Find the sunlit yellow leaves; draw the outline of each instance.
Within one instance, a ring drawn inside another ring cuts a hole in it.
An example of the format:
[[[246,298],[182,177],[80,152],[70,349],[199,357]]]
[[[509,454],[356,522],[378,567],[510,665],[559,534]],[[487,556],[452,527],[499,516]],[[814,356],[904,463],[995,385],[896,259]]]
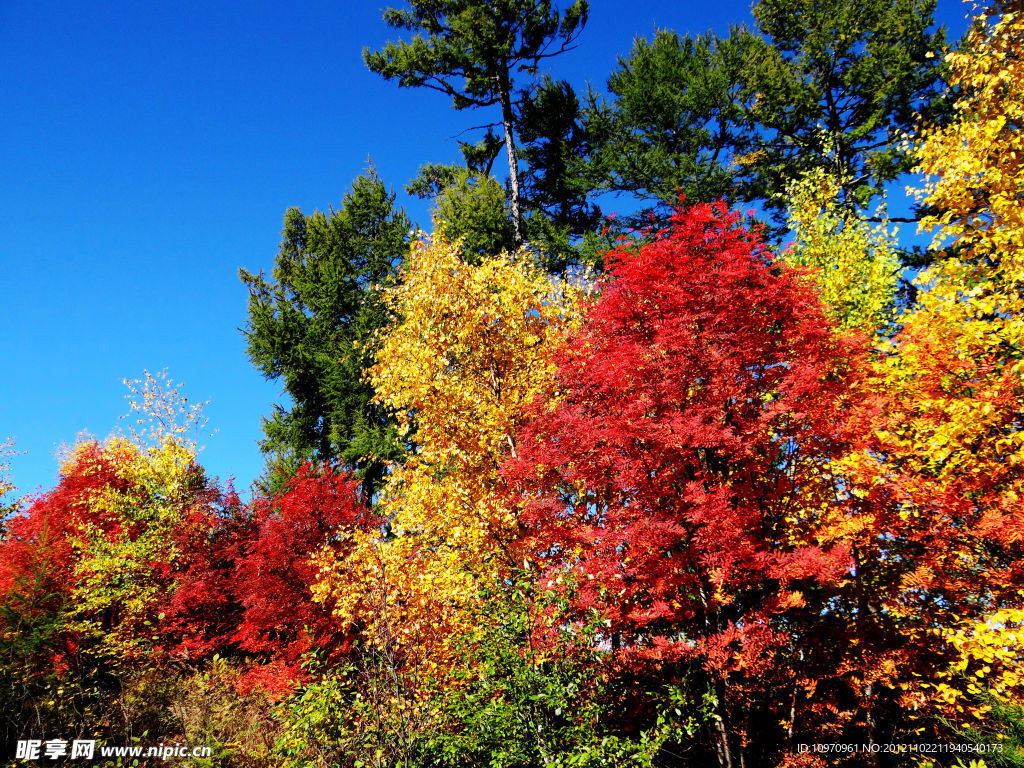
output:
[[[962,51],[949,55],[949,79],[960,95],[953,118],[946,126],[924,128],[916,152],[927,181],[920,197],[930,212],[923,225],[935,231],[934,265],[919,275],[919,303],[901,318],[903,328],[876,362],[869,395],[878,405],[870,449],[845,462],[858,497],[870,500],[880,511],[876,534],[907,561],[895,590],[879,600],[906,633],[925,631],[959,656],[950,673],[932,671],[913,686],[931,705],[946,713],[979,713],[976,696],[987,690],[998,696],[1020,696],[1021,597],[1017,564],[1024,535],[1024,443],[1022,362],[1024,358],[1024,172],[1019,161],[1024,143],[1024,5],[997,2],[991,19],[976,23]]]
[[[928,226],[938,227],[937,240],[955,240],[965,262],[980,268],[982,257],[998,255],[979,277],[990,271],[1005,277],[1024,275],[1024,257],[1019,244],[1024,241],[1024,212],[1021,205],[1024,188],[1024,67],[1024,9],[1019,1],[996,3],[991,19],[978,18],[963,49],[947,56],[950,83],[961,90],[955,118],[947,127],[925,129],[918,153],[922,171],[931,176],[922,193],[927,204],[935,206],[936,212],[925,221]]]
[[[986,356],[1012,357],[1013,374],[1021,375],[1020,361],[1024,355],[1024,304],[1022,280],[1024,273],[1024,120],[1024,9],[1020,2],[997,3],[991,19],[978,18],[962,51],[949,54],[950,83],[961,90],[954,120],[947,126],[924,130],[917,154],[928,180],[920,195],[934,213],[925,219],[922,226],[934,230],[936,246],[952,246],[945,258],[921,279],[930,286],[932,310],[950,315],[950,323],[963,328],[957,340],[957,354],[964,359]]]
[[[11,479],[10,466],[10,458],[17,454],[14,445],[14,439],[10,437],[0,442],[0,516],[13,510],[17,507],[19,502],[4,502],[3,500],[6,495],[15,491],[16,487]]]
[[[383,541],[371,536],[360,538],[342,563],[325,554],[320,563],[325,576],[316,589],[318,597],[335,599],[340,617],[361,625],[371,639],[379,643],[385,637],[443,668],[448,640],[468,628],[465,609],[475,594],[477,577],[517,562],[518,515],[503,497],[498,466],[516,450],[514,434],[536,398],[551,399],[554,387],[553,349],[560,336],[577,321],[580,291],[554,281],[530,265],[527,253],[483,258],[475,267],[462,260],[458,247],[438,234],[413,246],[400,284],[387,295],[388,308],[402,321],[383,338],[376,365],[368,372],[379,400],[392,408],[406,427],[414,425],[415,450],[403,466],[393,468],[379,504],[395,538]]]
[[[1019,2],[996,5],[1003,13],[988,21],[978,20],[961,52],[949,54],[950,82],[961,90],[954,120],[946,127],[925,129],[917,151],[921,170],[930,176],[921,196],[934,212],[922,224],[936,231],[935,246],[948,245],[935,266],[921,275],[921,304],[907,319],[898,354],[889,359],[888,384],[913,396],[904,434],[891,442],[917,455],[922,469],[938,479],[971,476],[1005,484],[1000,493],[1016,498],[1024,457],[1019,410],[1024,391],[1020,373],[1024,350],[1024,216],[1024,172],[1019,159],[1024,153],[1024,19]]]
[[[831,319],[841,328],[854,328],[873,333],[889,321],[900,265],[894,249],[894,240],[885,223],[872,227],[853,212],[842,208],[839,203],[841,183],[819,169],[809,173],[787,190],[790,208],[789,225],[795,237],[794,245],[785,255],[785,260],[794,265],[814,269],[813,278]]]
[[[956,650],[957,659],[943,676],[947,679],[966,679],[966,692],[975,695],[983,692],[1006,702],[1018,702],[1024,699],[1024,609],[1002,609],[991,613],[980,620],[966,620],[937,632],[940,636]],[[970,710],[976,717],[985,714],[978,705],[971,705]],[[939,683],[938,688],[950,688],[946,683]]]
[[[169,377],[166,369],[156,374],[145,370],[142,379],[123,380],[130,393],[125,397],[129,400],[130,413],[121,418],[129,420],[127,433],[130,439],[139,446],[160,447],[175,441],[188,453],[197,454],[199,434],[206,428],[207,420],[203,415],[203,408],[207,403],[190,403],[181,390],[181,385]]]

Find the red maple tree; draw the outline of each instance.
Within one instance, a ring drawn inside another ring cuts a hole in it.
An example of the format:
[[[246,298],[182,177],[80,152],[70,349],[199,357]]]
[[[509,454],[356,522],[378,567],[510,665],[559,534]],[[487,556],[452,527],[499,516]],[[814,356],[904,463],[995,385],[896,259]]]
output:
[[[744,746],[744,722],[755,693],[763,699],[794,676],[778,658],[794,649],[793,627],[820,614],[828,589],[846,578],[851,560],[844,546],[819,547],[814,541],[815,509],[840,502],[826,467],[844,448],[836,438],[846,385],[860,350],[855,339],[835,335],[808,281],[774,263],[758,234],[741,226],[740,216],[719,205],[696,205],[675,215],[671,229],[658,233],[652,243],[609,253],[610,270],[580,332],[568,341],[558,360],[559,402],[537,416],[518,437],[518,455],[504,470],[522,496],[522,522],[530,531],[547,586],[568,576],[577,611],[594,614],[607,630],[603,638],[624,674],[678,679],[685,667],[702,669],[715,697],[718,759],[727,766]]]
[[[318,576],[310,558],[324,546],[341,546],[339,534],[346,528],[378,524],[359,496],[359,483],[346,472],[304,465],[280,493],[271,497],[257,497],[246,509],[232,496],[217,514],[210,514],[206,531],[188,543],[190,562],[177,579],[177,588],[168,612],[166,630],[177,637],[175,652],[195,658],[214,654],[243,655],[255,662],[243,678],[243,685],[258,686],[271,693],[283,693],[294,681],[302,678],[301,661],[305,652],[316,648],[332,659],[348,647],[352,634],[335,620],[329,606],[312,602],[311,588]]]

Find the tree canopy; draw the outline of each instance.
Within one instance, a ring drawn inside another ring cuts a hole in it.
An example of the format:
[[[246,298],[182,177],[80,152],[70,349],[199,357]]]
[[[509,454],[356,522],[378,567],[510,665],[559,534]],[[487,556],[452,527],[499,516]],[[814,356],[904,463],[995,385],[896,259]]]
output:
[[[379,298],[395,277],[406,252],[410,222],[373,170],[355,181],[337,210],[305,214],[294,208],[285,213],[283,235],[271,279],[241,269],[240,274],[249,291],[249,313],[244,332],[251,361],[267,379],[282,380],[289,404],[276,406],[271,418],[263,420],[266,437],[261,448],[280,465],[279,481],[305,461],[341,462],[357,471],[363,482],[364,497],[369,503],[384,478],[385,462],[401,452],[393,421],[373,401],[373,389],[361,376],[374,352],[375,333],[389,321]]]
[[[425,164],[408,190],[433,202],[433,232],[416,231],[372,169],[353,183],[337,211],[288,211],[272,274],[240,272],[250,299],[243,337],[258,372],[283,384],[283,401],[264,423],[268,475],[246,495],[208,477],[200,462],[201,409],[161,374],[132,383],[130,426],[101,440],[82,436],[65,454],[55,487],[0,506],[0,720],[8,764],[62,758],[71,742],[208,744],[196,766],[315,768],[665,768],[876,768],[881,765],[1020,765],[1024,653],[1024,1],[996,0],[956,51],[942,52],[931,0],[761,0],[756,29],[692,36],[661,29],[617,62],[606,98],[531,71],[575,41],[588,10],[580,1],[563,14],[546,2],[417,2],[386,17],[414,37],[365,56],[383,75],[448,93],[459,107],[501,105],[504,131],[460,144],[464,164]],[[901,270],[897,233],[877,197],[915,162],[924,227],[935,235],[922,270]],[[598,221],[603,193],[630,195],[640,210],[623,224]],[[510,200],[491,167],[503,146],[526,166]],[[9,492],[9,439],[0,444],[0,495]],[[758,210],[784,218],[790,237],[757,221]]]
[[[750,118],[757,128],[740,160],[749,176],[748,198],[762,198],[770,208],[782,209],[784,202],[775,195],[810,169],[821,168],[842,182],[842,203],[860,207],[882,192],[882,185],[913,168],[915,160],[904,148],[903,137],[915,129],[920,118],[931,121],[942,115],[944,30],[933,27],[934,0],[840,0],[823,4],[809,0],[761,0],[752,8],[761,41],[749,56],[742,74],[745,97],[750,100]]]
[[[408,8],[388,8],[383,18],[393,28],[415,32],[411,41],[390,42],[376,52],[365,48],[363,55],[368,67],[388,79],[396,79],[400,87],[426,87],[450,95],[454,109],[500,105],[502,133],[508,159],[511,213],[517,247],[525,241],[522,230],[519,172],[514,126],[515,79],[520,72],[534,73],[541,61],[563,52],[572,46],[585,25],[589,8],[587,0],[576,0],[563,12],[548,0],[501,0],[484,4],[470,0],[445,0],[441,2],[411,0]]]

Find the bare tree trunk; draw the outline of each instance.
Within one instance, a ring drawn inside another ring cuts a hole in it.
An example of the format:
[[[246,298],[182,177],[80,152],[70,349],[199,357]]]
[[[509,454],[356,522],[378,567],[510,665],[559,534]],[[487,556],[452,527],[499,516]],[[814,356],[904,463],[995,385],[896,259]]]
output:
[[[521,230],[520,191],[517,153],[515,145],[513,129],[513,116],[511,100],[511,84],[507,71],[500,74],[500,96],[505,144],[508,156],[511,197],[510,204],[514,230],[515,243],[517,247],[522,246],[524,241]]]
[[[855,584],[857,592],[857,602],[856,631],[861,649],[869,647],[866,635],[866,629],[865,624],[874,612],[870,602],[870,597],[863,579],[863,566],[858,552],[855,547],[852,552],[854,559]],[[859,691],[865,710],[865,720],[868,742],[872,749],[868,754],[868,764],[876,766],[879,764],[879,755],[873,751],[876,735],[876,724],[874,710],[873,686],[869,683]]]

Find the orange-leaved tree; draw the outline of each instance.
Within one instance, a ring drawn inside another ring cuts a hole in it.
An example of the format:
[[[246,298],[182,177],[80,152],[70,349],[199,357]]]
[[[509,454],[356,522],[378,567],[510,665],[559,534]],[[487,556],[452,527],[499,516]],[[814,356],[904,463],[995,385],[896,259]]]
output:
[[[949,79],[957,99],[951,123],[923,129],[917,151],[921,171],[927,175],[922,197],[931,212],[922,224],[935,232],[936,263],[917,278],[921,289],[918,304],[902,318],[903,329],[879,361],[872,379],[863,450],[849,460],[850,476],[866,521],[856,543],[858,570],[872,591],[861,616],[904,645],[902,668],[903,707],[922,707],[956,719],[985,715],[970,695],[986,687],[1005,697],[1021,696],[1019,624],[1024,617],[1024,367],[1024,101],[1024,2],[997,2],[974,24],[962,50],[948,55]],[[978,638],[979,626],[993,634],[994,646]]]

